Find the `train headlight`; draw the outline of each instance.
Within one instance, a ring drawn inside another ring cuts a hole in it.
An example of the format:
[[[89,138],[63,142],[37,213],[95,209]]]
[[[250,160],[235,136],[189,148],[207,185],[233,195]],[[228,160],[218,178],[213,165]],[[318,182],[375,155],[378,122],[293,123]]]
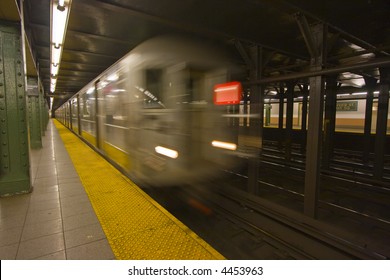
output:
[[[170,149],[160,146],[156,146],[155,149],[156,152],[163,155],[174,159],[178,158],[178,152],[174,150]]]
[[[233,143],[225,142],[214,140],[215,141],[211,141],[213,142],[211,143],[213,147],[225,149],[231,150],[235,150],[237,149],[237,145]]]

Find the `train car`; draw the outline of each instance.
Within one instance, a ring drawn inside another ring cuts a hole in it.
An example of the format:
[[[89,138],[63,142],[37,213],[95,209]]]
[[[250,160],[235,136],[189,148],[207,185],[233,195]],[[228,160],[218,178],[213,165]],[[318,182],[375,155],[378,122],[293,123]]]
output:
[[[127,173],[132,179],[155,186],[180,185],[194,183],[217,176],[221,170],[235,165],[234,153],[238,148],[238,127],[229,115],[233,107],[239,106],[241,91],[240,83],[231,81],[241,78],[242,70],[234,62],[234,58],[211,44],[177,36],[163,36],[145,41],[87,85],[64,105],[56,111],[56,117],[72,130]]]

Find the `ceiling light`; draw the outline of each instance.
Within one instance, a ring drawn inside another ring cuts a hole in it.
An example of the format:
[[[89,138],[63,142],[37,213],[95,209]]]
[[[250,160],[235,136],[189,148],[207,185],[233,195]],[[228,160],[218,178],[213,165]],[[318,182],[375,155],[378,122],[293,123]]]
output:
[[[62,47],[60,46],[56,47],[53,43],[52,47],[51,52],[52,50],[52,61],[51,59],[52,64],[58,64],[60,63],[60,59],[62,50]]]
[[[57,76],[59,69],[59,64],[51,64],[51,75],[53,76]]]
[[[67,1],[67,3],[64,1],[58,1],[53,0],[52,3],[52,31],[51,29],[52,35],[51,42],[56,45],[62,45],[64,41],[66,30],[67,24],[70,8],[71,1]],[[62,5],[61,5],[57,2],[63,2]],[[64,7],[59,9],[58,7]]]
[[[56,76],[58,75],[61,59],[63,47],[67,26],[70,10],[72,0],[51,0],[51,40],[50,44],[51,58],[51,67],[50,72],[54,79],[51,79],[50,91],[54,93],[56,86]]]

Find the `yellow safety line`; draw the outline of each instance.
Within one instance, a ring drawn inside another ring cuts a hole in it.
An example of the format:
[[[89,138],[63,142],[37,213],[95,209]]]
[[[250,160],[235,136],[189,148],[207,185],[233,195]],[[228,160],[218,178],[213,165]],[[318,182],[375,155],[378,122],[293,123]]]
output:
[[[113,251],[117,259],[157,259],[161,260],[170,259],[201,259],[205,260],[216,259],[224,259],[224,257],[161,206],[155,201],[76,136],[56,120],[53,120],[82,182]]]

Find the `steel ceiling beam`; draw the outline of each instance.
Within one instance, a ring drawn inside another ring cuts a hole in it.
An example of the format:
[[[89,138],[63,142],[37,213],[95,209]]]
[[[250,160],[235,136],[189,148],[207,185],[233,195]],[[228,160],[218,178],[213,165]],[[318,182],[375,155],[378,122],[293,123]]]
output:
[[[316,20],[324,23],[330,28],[340,33],[346,37],[344,38],[347,38],[349,42],[353,43],[365,49],[372,49],[376,50],[378,48],[377,47],[366,41],[336,26],[330,22],[323,18],[308,11],[303,8],[291,3],[287,0],[278,0],[284,3],[288,6],[302,13],[303,13]],[[378,50],[378,52],[382,54],[382,55],[389,56],[390,54],[387,52],[382,50]]]
[[[148,13],[124,6],[117,3],[108,3],[97,0],[84,0],[77,5],[83,5],[87,8],[91,5],[97,5],[102,8],[116,13],[120,13],[124,14],[128,16],[132,16],[140,18],[171,27],[172,27],[178,30],[187,31],[193,32],[198,34],[214,38],[216,37],[220,38],[231,39],[236,39],[249,44],[254,44],[260,47],[278,52],[279,53],[298,58],[307,59],[307,57],[305,57],[300,54],[294,53],[284,50],[278,49],[268,45],[262,44],[258,42],[244,38],[240,38],[239,36],[219,31],[201,27],[190,24],[179,22],[173,20],[158,16],[149,14]]]

